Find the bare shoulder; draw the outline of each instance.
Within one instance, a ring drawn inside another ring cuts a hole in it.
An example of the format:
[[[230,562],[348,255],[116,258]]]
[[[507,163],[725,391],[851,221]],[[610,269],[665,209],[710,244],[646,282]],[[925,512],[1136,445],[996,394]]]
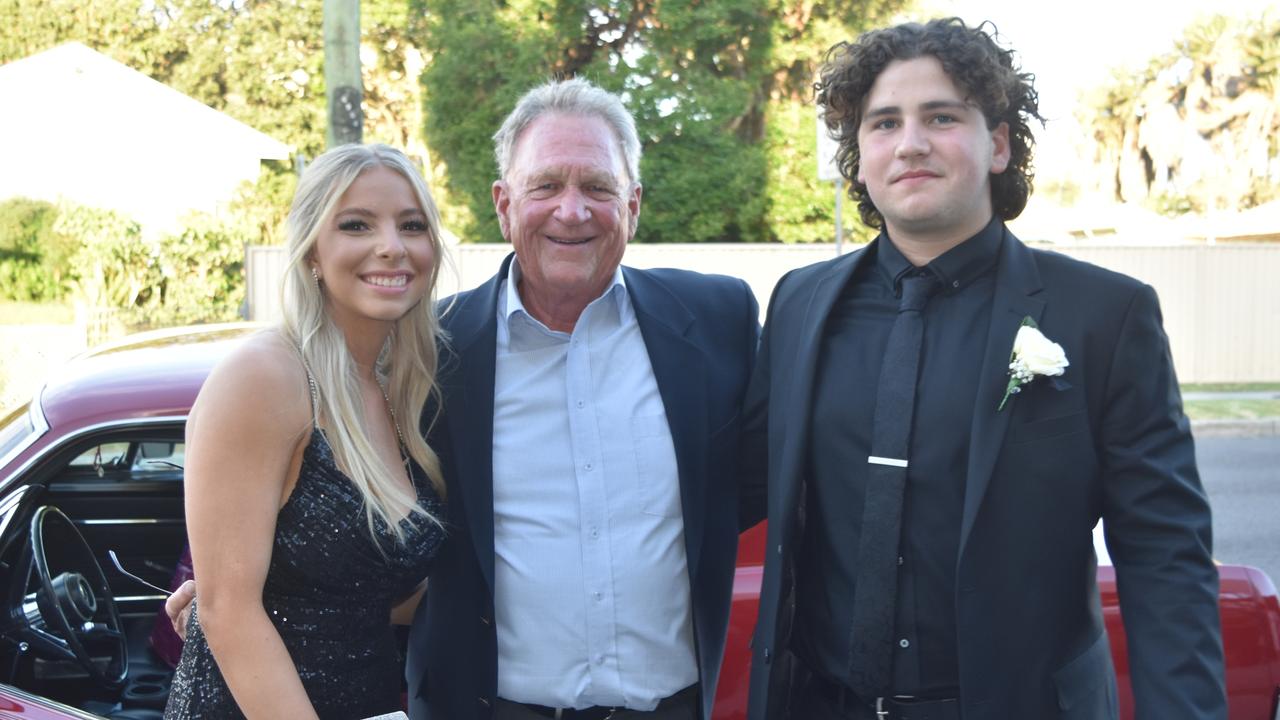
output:
[[[275,331],[265,331],[249,338],[215,366],[202,388],[192,410],[190,424],[197,425],[207,423],[221,425],[232,423],[247,430],[265,433],[266,437],[277,439],[287,436],[296,436],[310,426],[311,410],[306,371],[296,351],[287,340]]]

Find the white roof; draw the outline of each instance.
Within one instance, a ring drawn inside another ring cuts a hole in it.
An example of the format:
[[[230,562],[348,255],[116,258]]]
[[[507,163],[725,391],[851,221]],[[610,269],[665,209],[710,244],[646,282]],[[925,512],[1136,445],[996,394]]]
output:
[[[0,67],[0,97],[8,98],[6,112],[0,115],[0,143],[20,141],[34,132],[46,137],[55,132],[90,136],[96,141],[120,143],[144,142],[152,145],[179,147],[194,142],[207,143],[213,140],[230,144],[260,159],[284,159],[290,156],[290,147],[237,120],[77,42],[70,42]]]
[[[5,98],[0,124],[0,199],[17,196],[55,201],[62,197],[80,204],[115,210],[142,222],[148,230],[176,230],[185,214],[192,211],[215,213],[233,198],[241,184],[259,177],[262,159],[288,159],[290,147],[239,121],[79,43],[71,42],[0,67],[0,98]]]

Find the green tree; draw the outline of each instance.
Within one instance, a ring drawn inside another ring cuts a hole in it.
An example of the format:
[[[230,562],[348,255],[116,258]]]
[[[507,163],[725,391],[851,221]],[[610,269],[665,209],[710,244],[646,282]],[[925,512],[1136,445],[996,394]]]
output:
[[[496,174],[490,137],[520,94],[547,77],[581,75],[622,94],[637,121],[645,154],[641,172],[646,190],[637,241],[683,242],[830,239],[833,201],[829,186],[820,187],[814,166],[797,157],[815,144],[811,88],[815,69],[825,50],[837,40],[848,39],[902,4],[901,0],[871,0],[822,3],[806,0],[723,0],[719,2],[657,3],[646,0],[526,0],[494,1],[445,0],[423,4],[427,22],[424,44],[433,59],[424,76],[427,93],[427,137],[446,162],[451,186],[465,198],[477,222],[468,229],[468,240],[497,241],[500,237],[491,206],[490,186]]]
[[[67,292],[66,261],[75,247],[54,231],[54,224],[59,212],[52,203],[24,198],[13,198],[0,203],[0,299],[38,302],[58,300]]]
[[[1098,185],[1118,200],[1143,202],[1163,214],[1177,215],[1193,211],[1246,209],[1280,198],[1275,179],[1280,171],[1280,19],[1264,15],[1255,17],[1212,16],[1190,25],[1171,50],[1159,55],[1137,70],[1116,69],[1110,82],[1084,93],[1078,116],[1091,140],[1097,162],[1103,169]]]

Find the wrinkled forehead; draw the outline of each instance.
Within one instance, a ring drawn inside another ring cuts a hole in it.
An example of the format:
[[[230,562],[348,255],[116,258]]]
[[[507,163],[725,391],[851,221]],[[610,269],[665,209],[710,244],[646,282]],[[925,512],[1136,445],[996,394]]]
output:
[[[573,174],[589,173],[594,176],[604,176],[620,184],[629,180],[624,153],[619,139],[606,121],[598,116],[549,112],[537,117],[516,137],[511,170],[512,175]]]

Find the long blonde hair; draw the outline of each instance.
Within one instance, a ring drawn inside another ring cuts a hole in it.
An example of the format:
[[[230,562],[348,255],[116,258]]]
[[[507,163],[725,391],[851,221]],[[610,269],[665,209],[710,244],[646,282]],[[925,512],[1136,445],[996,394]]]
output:
[[[427,295],[396,322],[378,361],[377,373],[382,380],[394,416],[401,427],[407,453],[426,473],[437,494],[443,498],[445,489],[438,457],[427,444],[417,424],[429,397],[436,397],[437,345],[441,332],[435,308],[436,281],[445,258],[438,210],[418,169],[401,151],[383,144],[347,144],[331,149],[314,160],[301,176],[287,220],[288,263],[282,288],[282,331],[300,353],[302,362],[315,379],[318,398],[314,408],[316,426],[323,426],[339,469],[348,476],[363,498],[368,526],[375,539],[377,523],[382,523],[402,542],[405,532],[393,518],[407,517],[441,524],[387,471],[372,443],[367,430],[356,367],[342,331],[328,315],[320,285],[312,275],[310,260],[319,234],[343,194],[363,171],[381,166],[399,173],[408,181],[425,216],[434,253]]]

